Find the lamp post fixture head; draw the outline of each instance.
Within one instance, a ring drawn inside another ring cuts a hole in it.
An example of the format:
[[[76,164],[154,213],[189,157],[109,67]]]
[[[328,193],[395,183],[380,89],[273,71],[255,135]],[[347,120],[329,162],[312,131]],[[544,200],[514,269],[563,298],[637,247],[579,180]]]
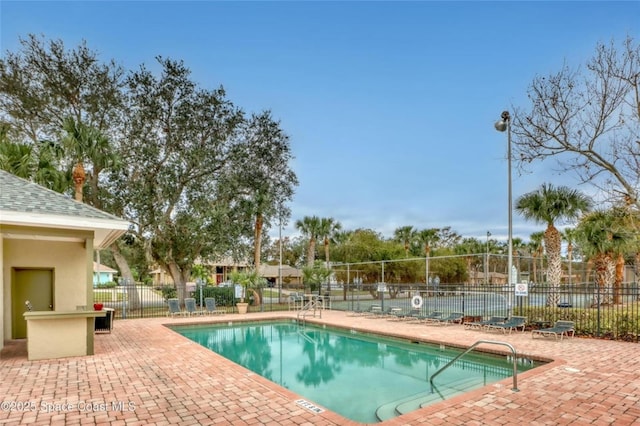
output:
[[[494,125],[494,126],[498,131],[503,132],[507,129],[508,124],[510,121],[510,115],[508,111],[503,111],[501,115],[501,120],[497,121]]]

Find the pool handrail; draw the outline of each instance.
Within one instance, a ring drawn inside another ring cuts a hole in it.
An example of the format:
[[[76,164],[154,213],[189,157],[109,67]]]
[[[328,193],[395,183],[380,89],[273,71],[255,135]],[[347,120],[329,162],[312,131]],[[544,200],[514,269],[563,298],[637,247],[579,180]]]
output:
[[[477,346],[481,344],[491,344],[507,346],[513,354],[513,386],[512,390],[515,392],[519,391],[517,387],[517,354],[515,348],[510,344],[506,342],[495,341],[487,340],[479,340],[472,345],[464,352],[460,354],[450,361],[431,376],[429,380],[431,388],[431,392],[433,393],[433,387],[434,389],[433,381],[435,377],[459,359],[465,355],[470,352]]]

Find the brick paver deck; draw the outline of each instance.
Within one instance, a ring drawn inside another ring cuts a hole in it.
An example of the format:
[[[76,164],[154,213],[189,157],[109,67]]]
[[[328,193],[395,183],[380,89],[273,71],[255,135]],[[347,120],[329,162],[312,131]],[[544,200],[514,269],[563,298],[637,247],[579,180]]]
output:
[[[358,424],[329,411],[316,414],[295,404],[299,396],[233,363],[173,332],[162,325],[195,322],[232,321],[280,317],[295,317],[295,313],[272,313],[228,314],[216,317],[192,318],[163,318],[116,321],[112,334],[97,334],[95,338],[95,356],[28,362],[24,341],[7,341],[0,357],[0,424],[14,425],[35,424],[72,425],[76,424],[167,425],[171,424],[288,425],[339,425]],[[549,339],[532,339],[530,333],[505,335],[464,329],[461,325],[435,326],[347,316],[344,312],[325,311],[320,321],[324,323],[465,347],[481,339],[506,341],[527,356],[552,360],[549,364],[517,376],[519,392],[512,391],[512,380],[508,379],[382,423],[386,425],[521,425],[625,425],[640,424],[640,346],[635,343],[576,338],[560,341]],[[502,347],[495,346],[490,349],[502,351]]]

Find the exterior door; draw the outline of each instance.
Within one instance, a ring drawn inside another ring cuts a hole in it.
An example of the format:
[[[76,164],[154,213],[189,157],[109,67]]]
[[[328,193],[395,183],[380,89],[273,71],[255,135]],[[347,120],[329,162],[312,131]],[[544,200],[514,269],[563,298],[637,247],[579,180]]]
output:
[[[49,269],[14,269],[12,285],[12,339],[27,338],[27,330],[26,321],[23,315],[27,310],[26,301],[31,303],[33,311],[44,311],[53,310],[53,270]]]

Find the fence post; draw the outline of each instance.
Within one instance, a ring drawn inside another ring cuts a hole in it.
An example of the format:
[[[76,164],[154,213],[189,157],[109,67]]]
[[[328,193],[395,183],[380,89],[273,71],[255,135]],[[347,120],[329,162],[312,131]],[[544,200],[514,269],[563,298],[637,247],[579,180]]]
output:
[[[601,311],[600,308],[601,305],[600,300],[600,285],[596,282],[595,282],[597,294],[597,301],[596,299],[597,305],[597,329],[596,333],[597,337],[601,337],[600,322]]]

